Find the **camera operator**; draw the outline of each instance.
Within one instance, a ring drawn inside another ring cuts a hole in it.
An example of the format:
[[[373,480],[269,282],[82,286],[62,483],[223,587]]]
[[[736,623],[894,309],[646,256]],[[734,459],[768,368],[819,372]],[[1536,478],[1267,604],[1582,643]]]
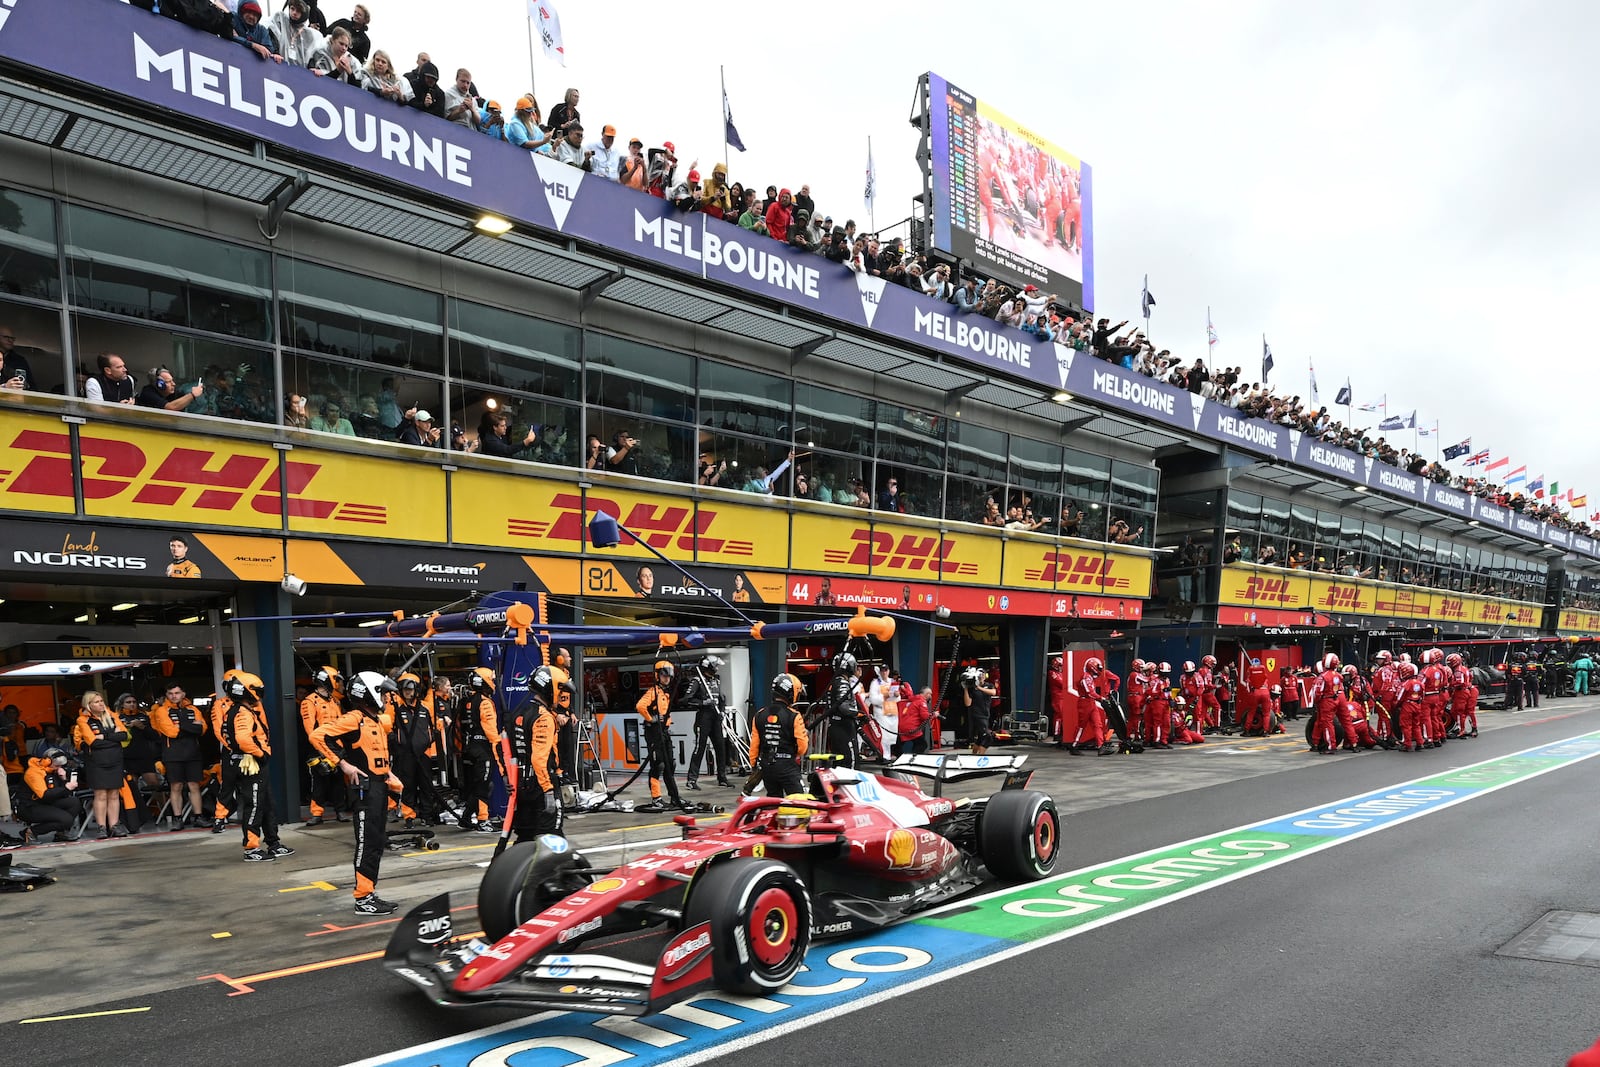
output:
[[[23,837],[25,843],[33,843],[45,834],[56,834],[58,840],[76,840],[77,834],[71,832],[79,811],[79,802],[73,794],[78,787],[77,763],[59,750],[46,755],[30,758],[23,777],[27,788],[19,814],[26,825]]]
[[[639,471],[638,455],[639,441],[630,431],[618,430],[613,434],[613,445],[605,451],[605,462],[608,468],[617,473],[637,475]]]
[[[824,257],[833,262],[842,264],[849,260],[851,253],[851,248],[842,227],[834,226],[823,250]]]

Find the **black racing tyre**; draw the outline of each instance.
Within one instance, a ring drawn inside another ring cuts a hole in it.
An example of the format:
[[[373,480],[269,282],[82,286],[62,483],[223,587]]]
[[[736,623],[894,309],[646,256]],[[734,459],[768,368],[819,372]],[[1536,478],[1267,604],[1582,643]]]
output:
[[[575,873],[589,868],[589,862],[568,843],[555,835],[545,835],[539,839],[514,845],[493,860],[480,883],[477,899],[478,913],[487,941],[498,941],[522,923],[558,901],[587,881],[586,877]],[[551,840],[560,841],[565,849],[558,850],[549,844]]]
[[[1316,749],[1317,745],[1313,740],[1316,717],[1314,712],[1307,718],[1304,733],[1306,742],[1309,748]],[[1347,738],[1342,720],[1336,717],[1334,721],[1334,729],[1336,744],[1343,744]]]
[[[1129,726],[1126,712],[1120,701],[1114,698],[1106,698],[1102,702],[1108,726],[1122,742],[1129,741]]]
[[[1001,880],[1009,882],[1029,882],[1048,876],[1054,868],[1059,853],[1060,821],[1053,799],[1045,793],[1031,790],[1003,790],[990,798],[979,817],[976,834],[979,854],[988,870]]]
[[[715,864],[694,880],[684,915],[685,929],[706,921],[710,926],[714,984],[724,992],[748,995],[771,994],[788,984],[801,967],[811,939],[812,905],[808,889],[790,866],[771,859],[738,858]]]

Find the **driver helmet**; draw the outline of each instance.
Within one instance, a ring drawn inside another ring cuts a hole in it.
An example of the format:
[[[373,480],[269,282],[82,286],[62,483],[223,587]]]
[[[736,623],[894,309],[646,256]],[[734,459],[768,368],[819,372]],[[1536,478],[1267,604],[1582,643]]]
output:
[[[386,694],[397,692],[396,684],[384,675],[374,671],[363,671],[356,674],[348,686],[347,699],[354,708],[371,717],[375,717],[383,711]]]
[[[774,828],[780,831],[800,831],[806,828],[814,812],[813,808],[807,806],[787,805],[778,808],[774,817]],[[796,793],[785,796],[785,800],[810,801],[814,799],[807,793]]]

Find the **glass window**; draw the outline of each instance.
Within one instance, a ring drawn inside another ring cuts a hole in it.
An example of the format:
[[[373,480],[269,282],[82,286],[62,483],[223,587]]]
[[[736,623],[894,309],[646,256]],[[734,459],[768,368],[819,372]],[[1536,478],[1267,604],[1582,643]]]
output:
[[[1011,435],[1011,483],[1024,496],[1024,518],[1030,521],[1047,520],[1037,528],[1042,533],[1057,533],[1062,502],[1061,487],[1062,446]]]
[[[951,476],[946,481],[947,518],[951,520],[1002,526],[1004,507],[1003,494],[990,482],[967,479]]]
[[[308,351],[380,362],[394,370],[443,373],[443,338],[441,300],[437,294],[288,257],[279,257],[284,344]]]
[[[58,310],[0,301],[0,334],[9,338],[14,346],[5,363],[10,372],[20,371],[26,363],[25,384],[30,391],[63,393],[63,363]],[[11,379],[15,374],[0,369],[0,381]]]
[[[950,473],[984,482],[994,489],[1004,486],[1007,480],[1008,435],[1002,431],[957,421],[951,425],[950,432],[948,467]],[[1034,460],[1028,465],[1035,470],[1043,466],[1047,477],[1059,485],[1061,447],[1025,441],[1019,438],[1014,443]]]
[[[201,384],[203,392],[184,409],[184,413],[267,423],[278,420],[278,405],[273,392],[272,352],[162,329],[74,314],[72,320],[76,351],[80,353],[84,372],[96,372],[96,356],[110,351],[122,356],[139,391],[152,382],[157,368],[170,369],[179,392]]]
[[[592,410],[589,414],[589,431],[609,448],[620,451],[621,435],[630,435],[638,442],[629,449],[621,463],[606,464],[603,460],[600,469],[664,480],[694,482],[697,474],[697,433],[689,426],[644,419],[631,415]],[[743,488],[749,472],[741,468],[739,472],[740,483],[733,488]],[[783,458],[781,454],[768,465],[774,468]]]
[[[1264,498],[1261,507],[1261,537],[1257,557],[1259,562],[1269,562],[1281,566],[1288,562],[1290,519],[1288,503],[1272,498]],[[1267,553],[1269,546],[1273,551]]]
[[[586,339],[586,395],[588,403],[619,411],[689,423],[694,421],[694,401],[693,388],[694,358],[688,355],[606,335],[590,333]]]
[[[1111,499],[1113,503],[1152,512],[1155,508],[1159,473],[1155,467],[1139,465],[1114,460],[1111,469]]]
[[[453,298],[449,299],[450,321],[451,376],[459,380],[576,402],[581,397],[580,332],[575,328]]]
[[[0,244],[3,266],[0,270],[0,291],[7,295],[27,297],[44,300],[58,300],[61,296],[55,225],[52,200],[8,189],[0,189]]]
[[[865,457],[873,456],[875,404],[872,400],[812,385],[796,382],[795,387],[795,444],[802,449],[823,449]]]
[[[577,466],[582,443],[580,432],[580,412],[576,406],[538,398],[510,397],[469,385],[453,384],[451,388],[450,428],[460,427],[464,432],[464,440],[458,442],[452,434],[451,447],[486,455],[507,457],[566,466]]]
[[[893,467],[880,463],[877,467],[877,490],[874,500],[875,507],[900,513],[928,517],[939,517],[943,512],[944,490],[944,474],[908,467]],[[890,483],[894,483],[893,497],[889,493]]]
[[[763,438],[726,434],[711,434],[702,430],[698,435],[699,443],[694,481],[703,486],[734,489],[744,489],[751,478],[750,472],[760,466],[767,476],[777,470],[786,457],[786,446]],[[811,476],[801,464],[797,470],[792,462],[783,472],[779,482],[773,484],[773,492],[791,496],[791,479],[797,479],[800,474],[807,474],[805,486],[809,497]]]
[[[777,376],[707,360],[700,360],[700,425],[709,430],[741,433],[786,445],[792,441],[790,421],[792,406],[791,382]]]
[[[285,356],[284,381],[286,391],[304,397],[310,429],[347,436],[357,436],[380,441],[395,441],[403,428],[405,413],[414,406],[435,416],[434,426],[448,433],[448,422],[443,420],[441,382],[431,378],[398,374],[387,368],[295,355]]]
[[[1064,494],[1067,498],[1085,503],[1106,500],[1109,493],[1110,463],[1108,459],[1068,448],[1063,450],[1064,468]]]
[[[799,457],[796,484],[800,485],[800,474],[805,476],[806,498],[826,503],[865,507],[872,506],[871,494],[867,490],[865,464],[861,457],[821,451],[814,451],[808,455]]]
[[[267,252],[69,204],[64,208],[68,274],[72,302],[80,307],[141,319],[263,341],[271,339],[271,260]]]
[[[877,403],[877,457],[880,464],[895,468],[910,466],[942,471],[945,465],[944,420],[939,416],[882,402]],[[1003,465],[1005,453],[1003,448],[999,455]]]

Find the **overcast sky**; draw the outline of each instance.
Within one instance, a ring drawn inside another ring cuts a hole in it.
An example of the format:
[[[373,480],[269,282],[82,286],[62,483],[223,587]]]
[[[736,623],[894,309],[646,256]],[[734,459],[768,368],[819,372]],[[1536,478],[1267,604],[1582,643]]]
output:
[[[534,82],[545,114],[574,85],[590,137],[606,122],[653,145],[672,139],[684,164],[722,159],[719,64],[747,153],[732,152],[730,179],[811,188],[821,211],[866,222],[862,196],[869,134],[878,171],[877,224],[904,219],[919,185],[909,118],[917,76],[931,69],[1087,161],[1093,167],[1097,310],[1116,319],[1137,316],[1143,274],[1156,298],[1152,339],[1188,359],[1204,352],[1207,306],[1220,337],[1215,360],[1258,378],[1263,333],[1276,354],[1275,385],[1304,395],[1311,363],[1326,405],[1348,376],[1359,404],[1387,396],[1390,414],[1411,411],[1447,445],[1463,439],[1593,496],[1588,511],[1600,510],[1600,449],[1593,448],[1587,378],[1600,302],[1600,197],[1594,196],[1597,129],[1592,49],[1600,36],[1600,4],[1449,2],[1034,4],[815,2],[774,7],[559,0],[568,65],[535,57]],[[525,0],[371,0],[373,38],[405,71],[425,48],[448,77],[468,65],[482,91],[509,106],[530,81]],[[346,4],[323,2],[329,19],[347,15]]]

